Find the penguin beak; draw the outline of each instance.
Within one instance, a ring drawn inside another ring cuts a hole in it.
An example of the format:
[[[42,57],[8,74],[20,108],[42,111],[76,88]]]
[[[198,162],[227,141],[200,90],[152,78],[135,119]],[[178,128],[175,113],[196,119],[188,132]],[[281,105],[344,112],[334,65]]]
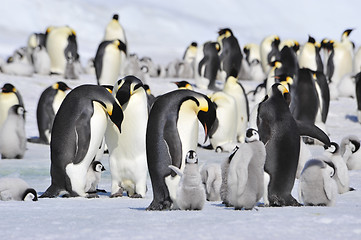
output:
[[[105,171],[106,170],[104,166],[102,166],[101,171]]]

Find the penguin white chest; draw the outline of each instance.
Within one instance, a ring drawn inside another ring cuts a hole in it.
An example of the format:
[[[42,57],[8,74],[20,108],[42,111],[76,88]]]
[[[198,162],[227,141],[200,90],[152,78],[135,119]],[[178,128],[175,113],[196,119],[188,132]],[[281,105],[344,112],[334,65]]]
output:
[[[8,111],[10,107],[14,105],[19,104],[19,101],[17,97],[14,93],[1,93],[0,96],[0,128],[6,119],[8,115]]]
[[[105,48],[105,50],[103,58],[101,75],[99,79],[100,86],[101,85],[109,85],[113,86],[117,80],[120,72],[121,64],[121,53],[118,49],[111,45]]]
[[[66,95],[64,91],[58,91],[55,96],[52,104],[54,112],[54,114],[56,114],[58,110],[60,107],[60,106]]]

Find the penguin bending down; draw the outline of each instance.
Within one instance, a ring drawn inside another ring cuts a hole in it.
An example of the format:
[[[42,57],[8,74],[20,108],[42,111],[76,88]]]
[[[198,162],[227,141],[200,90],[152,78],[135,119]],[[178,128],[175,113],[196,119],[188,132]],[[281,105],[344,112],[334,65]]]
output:
[[[21,94],[19,92],[12,84],[8,83],[7,83],[2,87],[2,91],[0,94],[0,130],[2,125],[6,119],[8,115],[9,109],[14,105],[19,105],[24,106],[24,105]]]
[[[265,171],[270,177],[270,181],[268,187],[268,198],[270,206],[299,206],[299,203],[292,197],[291,193],[295,180],[299,157],[300,149],[300,135],[306,135],[318,139],[326,145],[330,147],[330,141],[328,137],[322,130],[311,124],[303,123],[294,119],[289,109],[289,94],[286,88],[277,82],[272,87],[262,103],[260,103],[258,108],[257,123],[260,138],[265,145],[267,154],[265,165]]]
[[[108,41],[103,41],[98,47],[94,61],[96,76],[98,85],[109,85],[113,86],[116,82],[120,73],[121,65],[124,65],[125,61],[122,61],[122,55],[125,55],[127,50],[125,43],[118,39],[114,40]]]
[[[63,191],[67,191],[70,197],[80,196],[85,197],[89,195],[85,192],[86,178],[86,174],[102,143],[107,125],[115,124],[120,132],[123,118],[123,112],[119,103],[106,88],[94,85],[81,85],[73,90],[66,96],[55,117],[53,125],[50,145],[51,159],[50,173],[51,175],[51,185],[41,197],[56,197]],[[112,120],[108,122],[108,117]]]
[[[66,95],[65,91],[72,89],[65,83],[63,82],[58,82],[50,86],[43,91],[38,102],[37,109],[37,121],[39,134],[39,138],[30,138],[28,142],[37,143],[48,144],[50,143],[52,127],[55,116],[60,106]]]
[[[341,154],[347,166],[348,170],[356,170],[361,169],[361,158],[360,141],[358,137],[354,135],[350,135],[345,137],[344,137],[341,142],[340,147]]]
[[[2,159],[22,159],[26,150],[26,145],[25,122],[25,109],[20,105],[13,105],[9,110],[8,116],[4,123],[0,129],[0,153]]]
[[[156,100],[150,112],[147,126],[146,141],[147,162],[153,190],[153,200],[146,210],[163,210],[171,208],[172,203],[176,201],[176,188],[180,178],[174,174],[168,166],[172,164],[183,171],[185,164],[186,153],[190,150],[196,150],[198,143],[198,120],[202,123],[207,138],[209,129],[211,129],[216,117],[216,110],[209,98],[202,94],[189,90],[182,89],[173,91],[160,96]]]
[[[176,206],[182,210],[201,210],[203,207],[206,199],[206,195],[205,190],[203,186],[200,173],[198,167],[198,158],[196,152],[191,150],[186,154],[185,165],[183,172],[178,168],[172,165],[168,165],[172,170],[180,176],[180,181],[176,193],[177,196],[176,201]]]
[[[113,89],[113,95],[119,102],[123,109],[124,118],[122,124],[122,132],[120,133],[115,125],[112,124],[108,126],[105,136],[109,152],[109,161],[111,176],[111,197],[122,197],[124,189],[130,197],[136,198],[145,197],[147,188],[146,185],[147,176],[146,143],[146,129],[148,118],[148,108],[147,95],[140,79],[133,76],[126,76],[125,78],[118,80]]]
[[[89,194],[96,194],[97,192],[97,187],[100,181],[101,177],[101,173],[106,170],[100,161],[93,161],[89,167],[86,175],[86,179],[85,192]]]
[[[235,154],[230,163],[228,177],[228,198],[231,205],[235,207],[236,210],[246,209],[247,210],[251,210],[261,198],[263,196],[264,188],[264,165],[266,157],[266,150],[264,144],[259,139],[258,132],[254,129],[248,129],[246,136],[246,143],[240,144],[238,150],[237,148]]]
[[[18,201],[23,201],[28,200],[37,201],[38,199],[36,191],[32,188],[30,188],[28,184],[22,179],[18,178],[0,178],[0,200],[5,201],[13,200]]]
[[[300,201],[303,201],[304,205],[309,206],[334,206],[337,195],[337,184],[333,178],[335,171],[333,164],[328,164],[321,159],[311,159],[306,163],[304,168],[301,174],[300,179],[298,191]]]
[[[221,200],[220,195],[220,189],[222,181],[222,177],[221,168],[219,164],[213,163],[215,164],[207,164],[203,166],[200,173],[201,173],[202,181],[204,185],[206,192],[206,197],[207,201],[219,201]]]

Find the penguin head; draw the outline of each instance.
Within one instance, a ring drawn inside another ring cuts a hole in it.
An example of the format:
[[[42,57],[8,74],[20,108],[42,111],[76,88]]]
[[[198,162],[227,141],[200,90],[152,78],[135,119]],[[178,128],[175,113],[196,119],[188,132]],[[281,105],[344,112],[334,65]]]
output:
[[[185,163],[188,164],[198,164],[198,158],[196,152],[193,150],[189,150],[186,155]]]
[[[269,97],[271,97],[275,95],[281,95],[289,106],[291,99],[288,89],[286,87],[279,83],[276,83],[272,85],[271,89],[269,89],[268,94]]]
[[[346,29],[343,33],[341,37],[341,40],[345,39],[345,38],[349,37],[350,33],[355,29]]]
[[[129,75],[117,81],[113,89],[113,94],[119,102],[121,106],[124,106],[129,100],[132,95],[142,90],[144,90],[142,81],[136,77],[131,75]]]
[[[115,40],[111,43],[118,49],[120,50],[118,51],[123,51],[126,55],[127,53],[127,48],[126,44],[122,41],[118,39]]]
[[[234,35],[233,34],[233,33],[231,29],[229,28],[223,28],[218,31],[219,38],[220,36],[223,40],[223,38],[227,38]]]
[[[178,81],[174,82],[178,87],[180,89],[186,89],[193,90],[193,88],[189,82],[184,80],[182,81]]]
[[[25,120],[25,114],[26,112],[23,106],[18,104],[17,105],[13,105],[9,110],[9,114],[12,114],[17,115],[24,118]]]
[[[148,84],[144,84],[143,87],[147,94],[147,95],[151,95],[152,94],[150,88]]]
[[[71,88],[65,83],[61,81],[60,81],[56,83],[52,86],[55,90],[56,89],[63,91],[70,90]]]
[[[198,45],[197,42],[192,42],[190,46],[195,47],[199,46]]]
[[[119,19],[119,15],[118,14],[114,14],[112,19],[118,21]]]
[[[101,172],[106,170],[102,163],[98,161],[93,161],[92,163],[92,167],[93,171],[101,173]]]
[[[121,131],[121,125],[123,121],[124,117],[123,111],[122,108],[117,99],[114,99],[114,101],[110,103],[111,102],[103,103],[105,102],[100,102],[104,107],[105,110],[108,114],[111,121],[116,125],[119,130],[120,133]]]
[[[274,77],[274,78],[278,80],[278,82],[282,85],[289,91],[290,91],[290,86],[293,85],[294,82],[292,77],[286,74],[280,74],[282,75],[278,75]]]
[[[316,42],[315,38],[313,38],[313,37],[309,35],[308,42],[309,43],[315,44]]]
[[[2,92],[5,93],[13,93],[17,92],[16,88],[11,84],[10,83],[6,83],[2,88]]]
[[[333,154],[338,153],[340,148],[339,149],[339,145],[335,142],[331,142],[330,144],[331,144],[329,147],[325,145],[324,144],[324,149],[328,152],[332,153]]]
[[[23,194],[22,199],[24,201],[32,200],[33,201],[38,201],[37,192],[32,188],[28,188],[28,190],[27,188]]]
[[[216,108],[213,102],[206,96],[204,96],[204,98],[199,101],[196,102],[198,102],[198,106],[199,112],[198,110],[197,116],[203,127],[205,132],[205,138],[204,143],[207,139],[214,123],[216,119]]]
[[[257,130],[252,128],[248,128],[250,129],[247,129],[246,134],[246,140],[245,138],[246,143],[254,142],[255,141],[259,141],[260,139],[259,135]]]

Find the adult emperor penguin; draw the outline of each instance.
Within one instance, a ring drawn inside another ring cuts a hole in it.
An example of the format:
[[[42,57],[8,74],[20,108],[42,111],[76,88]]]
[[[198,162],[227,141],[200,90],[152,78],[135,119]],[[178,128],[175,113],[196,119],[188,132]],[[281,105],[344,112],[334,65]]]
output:
[[[77,55],[77,44],[76,35],[75,31],[71,28],[67,26],[63,26],[61,27],[49,27],[47,30],[46,41],[46,45],[45,45],[51,61],[51,66],[50,70],[52,74],[59,74],[63,75],[66,71],[67,59],[71,58],[71,59],[75,60]]]
[[[36,191],[32,188],[30,188],[28,184],[22,179],[18,178],[11,178],[5,177],[7,178],[0,178],[0,200],[7,201],[12,200],[19,201],[23,201],[28,200],[37,201],[38,199]]]
[[[220,165],[216,163],[211,163],[213,164],[205,164],[202,168],[200,174],[201,172],[202,181],[204,185],[204,187],[206,191],[206,197],[207,201],[219,201],[221,200],[220,195],[220,190],[222,182],[222,176],[221,169]]]
[[[216,90],[216,85],[215,87],[217,73],[220,68],[220,60],[218,54],[220,47],[219,43],[215,42],[209,42],[204,43],[204,44],[198,48],[197,54],[195,62],[195,83],[198,88]]]
[[[265,99],[260,103],[258,108],[257,123],[260,138],[266,146],[267,157],[266,155],[265,171],[270,177],[270,181],[268,187],[268,198],[270,206],[299,206],[297,200],[292,197],[291,193],[294,183],[298,164],[300,148],[300,136],[305,135],[316,138],[329,147],[330,141],[327,135],[320,129],[313,125],[295,121],[289,109],[289,92],[283,85],[277,83],[273,85]]]
[[[186,154],[185,165],[183,172],[178,168],[172,165],[169,165],[169,169],[170,168],[181,177],[176,193],[177,198],[176,199],[176,207],[182,210],[201,210],[203,207],[206,200],[206,195],[205,190],[203,186],[201,176],[198,167],[198,158],[196,152],[191,150]]]
[[[60,106],[66,95],[65,91],[72,89],[65,83],[60,81],[47,88],[43,91],[38,102],[37,109],[37,121],[39,134],[39,138],[30,138],[29,141],[30,142],[48,144],[50,143],[52,127],[55,116]]]
[[[240,144],[229,166],[228,181],[228,194],[230,203],[237,210],[245,209],[246,210],[251,210],[261,198],[264,192],[264,167],[266,156],[266,150],[264,144],[259,139],[258,132],[254,129],[248,129],[246,136],[246,143]]]
[[[14,105],[20,104],[18,105],[24,106],[23,100],[21,95],[17,89],[11,84],[9,83],[5,83],[0,94],[0,130],[2,125],[6,119],[7,118],[9,109]]]
[[[360,139],[355,135],[350,135],[345,137],[344,137],[341,142],[340,147],[341,154],[349,170],[356,170],[361,169],[361,158]]]
[[[280,56],[279,50],[280,38],[276,35],[272,35],[265,37],[262,41],[260,45],[260,50],[261,62],[263,70],[265,74],[268,74],[271,68],[270,63],[275,62],[273,61],[279,60]]]
[[[193,66],[195,59],[197,55],[198,43],[196,42],[192,42],[186,49],[182,58],[183,60],[184,61],[192,65]]]
[[[9,110],[7,118],[0,129],[0,151],[2,159],[22,159],[24,155],[26,148],[25,120],[25,110],[23,106],[19,105],[13,105]]]
[[[221,70],[225,71],[226,73],[226,80],[230,75],[237,77],[241,68],[243,56],[242,52],[237,39],[233,34],[232,30],[228,28],[223,28],[225,29],[220,29],[218,32],[218,37],[217,42],[221,45],[221,49],[219,53],[219,55],[221,66]]]
[[[101,177],[101,173],[106,170],[102,163],[98,161],[93,161],[89,167],[86,175],[86,179],[85,192],[89,194],[96,194],[97,192],[97,187],[100,181]]]
[[[106,88],[94,85],[82,85],[69,92],[60,107],[55,117],[53,125],[50,145],[51,159],[50,173],[52,178],[50,186],[41,197],[56,197],[62,192],[66,190],[71,197],[79,196],[86,197],[89,195],[85,192],[86,178],[86,174],[102,143],[107,126],[114,123],[120,131],[123,118],[123,113],[119,103]],[[108,116],[112,122],[108,123]]]
[[[216,117],[216,111],[214,106],[210,99],[204,95],[190,90],[175,90],[158,97],[153,106],[150,112],[147,126],[146,141],[146,146],[148,167],[153,189],[153,200],[147,210],[163,210],[171,208],[172,202],[176,201],[176,188],[179,181],[179,177],[172,173],[168,166],[173,165],[177,167],[183,171],[186,154],[189,150],[196,150],[198,143],[198,118],[201,123],[205,131],[205,137],[209,136],[207,131],[211,129]]]
[[[110,125],[106,130],[105,138],[109,151],[109,158],[111,177],[111,197],[119,197],[123,196],[123,191],[126,191],[129,197],[137,198],[144,197],[147,189],[146,184],[147,177],[146,142],[146,130],[148,118],[148,107],[147,96],[142,81],[134,76],[126,76],[125,78],[118,80],[113,89],[113,95],[119,102],[123,108],[124,118],[122,124],[122,133],[119,132],[115,125]]]
[[[310,37],[309,35],[308,42],[304,44],[301,48],[300,53],[298,59],[300,68],[308,68],[314,71],[318,71],[323,72],[323,65],[322,60],[320,54],[320,44],[315,42],[317,41],[311,36]]]
[[[337,195],[337,184],[333,178],[335,170],[332,164],[328,164],[321,159],[312,159],[307,162],[301,174],[298,191],[300,201],[303,201],[304,205],[309,206],[334,206]]]
[[[244,51],[246,60],[249,66],[249,74],[252,80],[259,81],[263,81],[266,77],[265,73],[263,71],[261,63],[260,48],[259,44],[254,43],[250,43],[245,45],[244,44],[243,51]]]
[[[118,40],[103,41],[99,46],[95,56],[94,63],[97,81],[98,85],[114,85],[118,79],[120,73],[121,65],[125,63],[122,60],[122,54],[126,54],[126,45],[121,40],[117,39]]]
[[[228,94],[234,98],[236,103],[237,121],[236,120],[237,128],[237,140],[240,142],[244,142],[245,136],[246,131],[249,119],[249,106],[247,96],[245,91],[242,85],[235,77],[236,76],[229,76],[227,79],[223,89],[223,93],[224,92]]]
[[[126,45],[127,45],[127,41],[124,29],[120,23],[119,22],[119,16],[118,14],[114,14],[111,20],[106,27],[103,41],[112,41],[118,39],[124,43]]]

